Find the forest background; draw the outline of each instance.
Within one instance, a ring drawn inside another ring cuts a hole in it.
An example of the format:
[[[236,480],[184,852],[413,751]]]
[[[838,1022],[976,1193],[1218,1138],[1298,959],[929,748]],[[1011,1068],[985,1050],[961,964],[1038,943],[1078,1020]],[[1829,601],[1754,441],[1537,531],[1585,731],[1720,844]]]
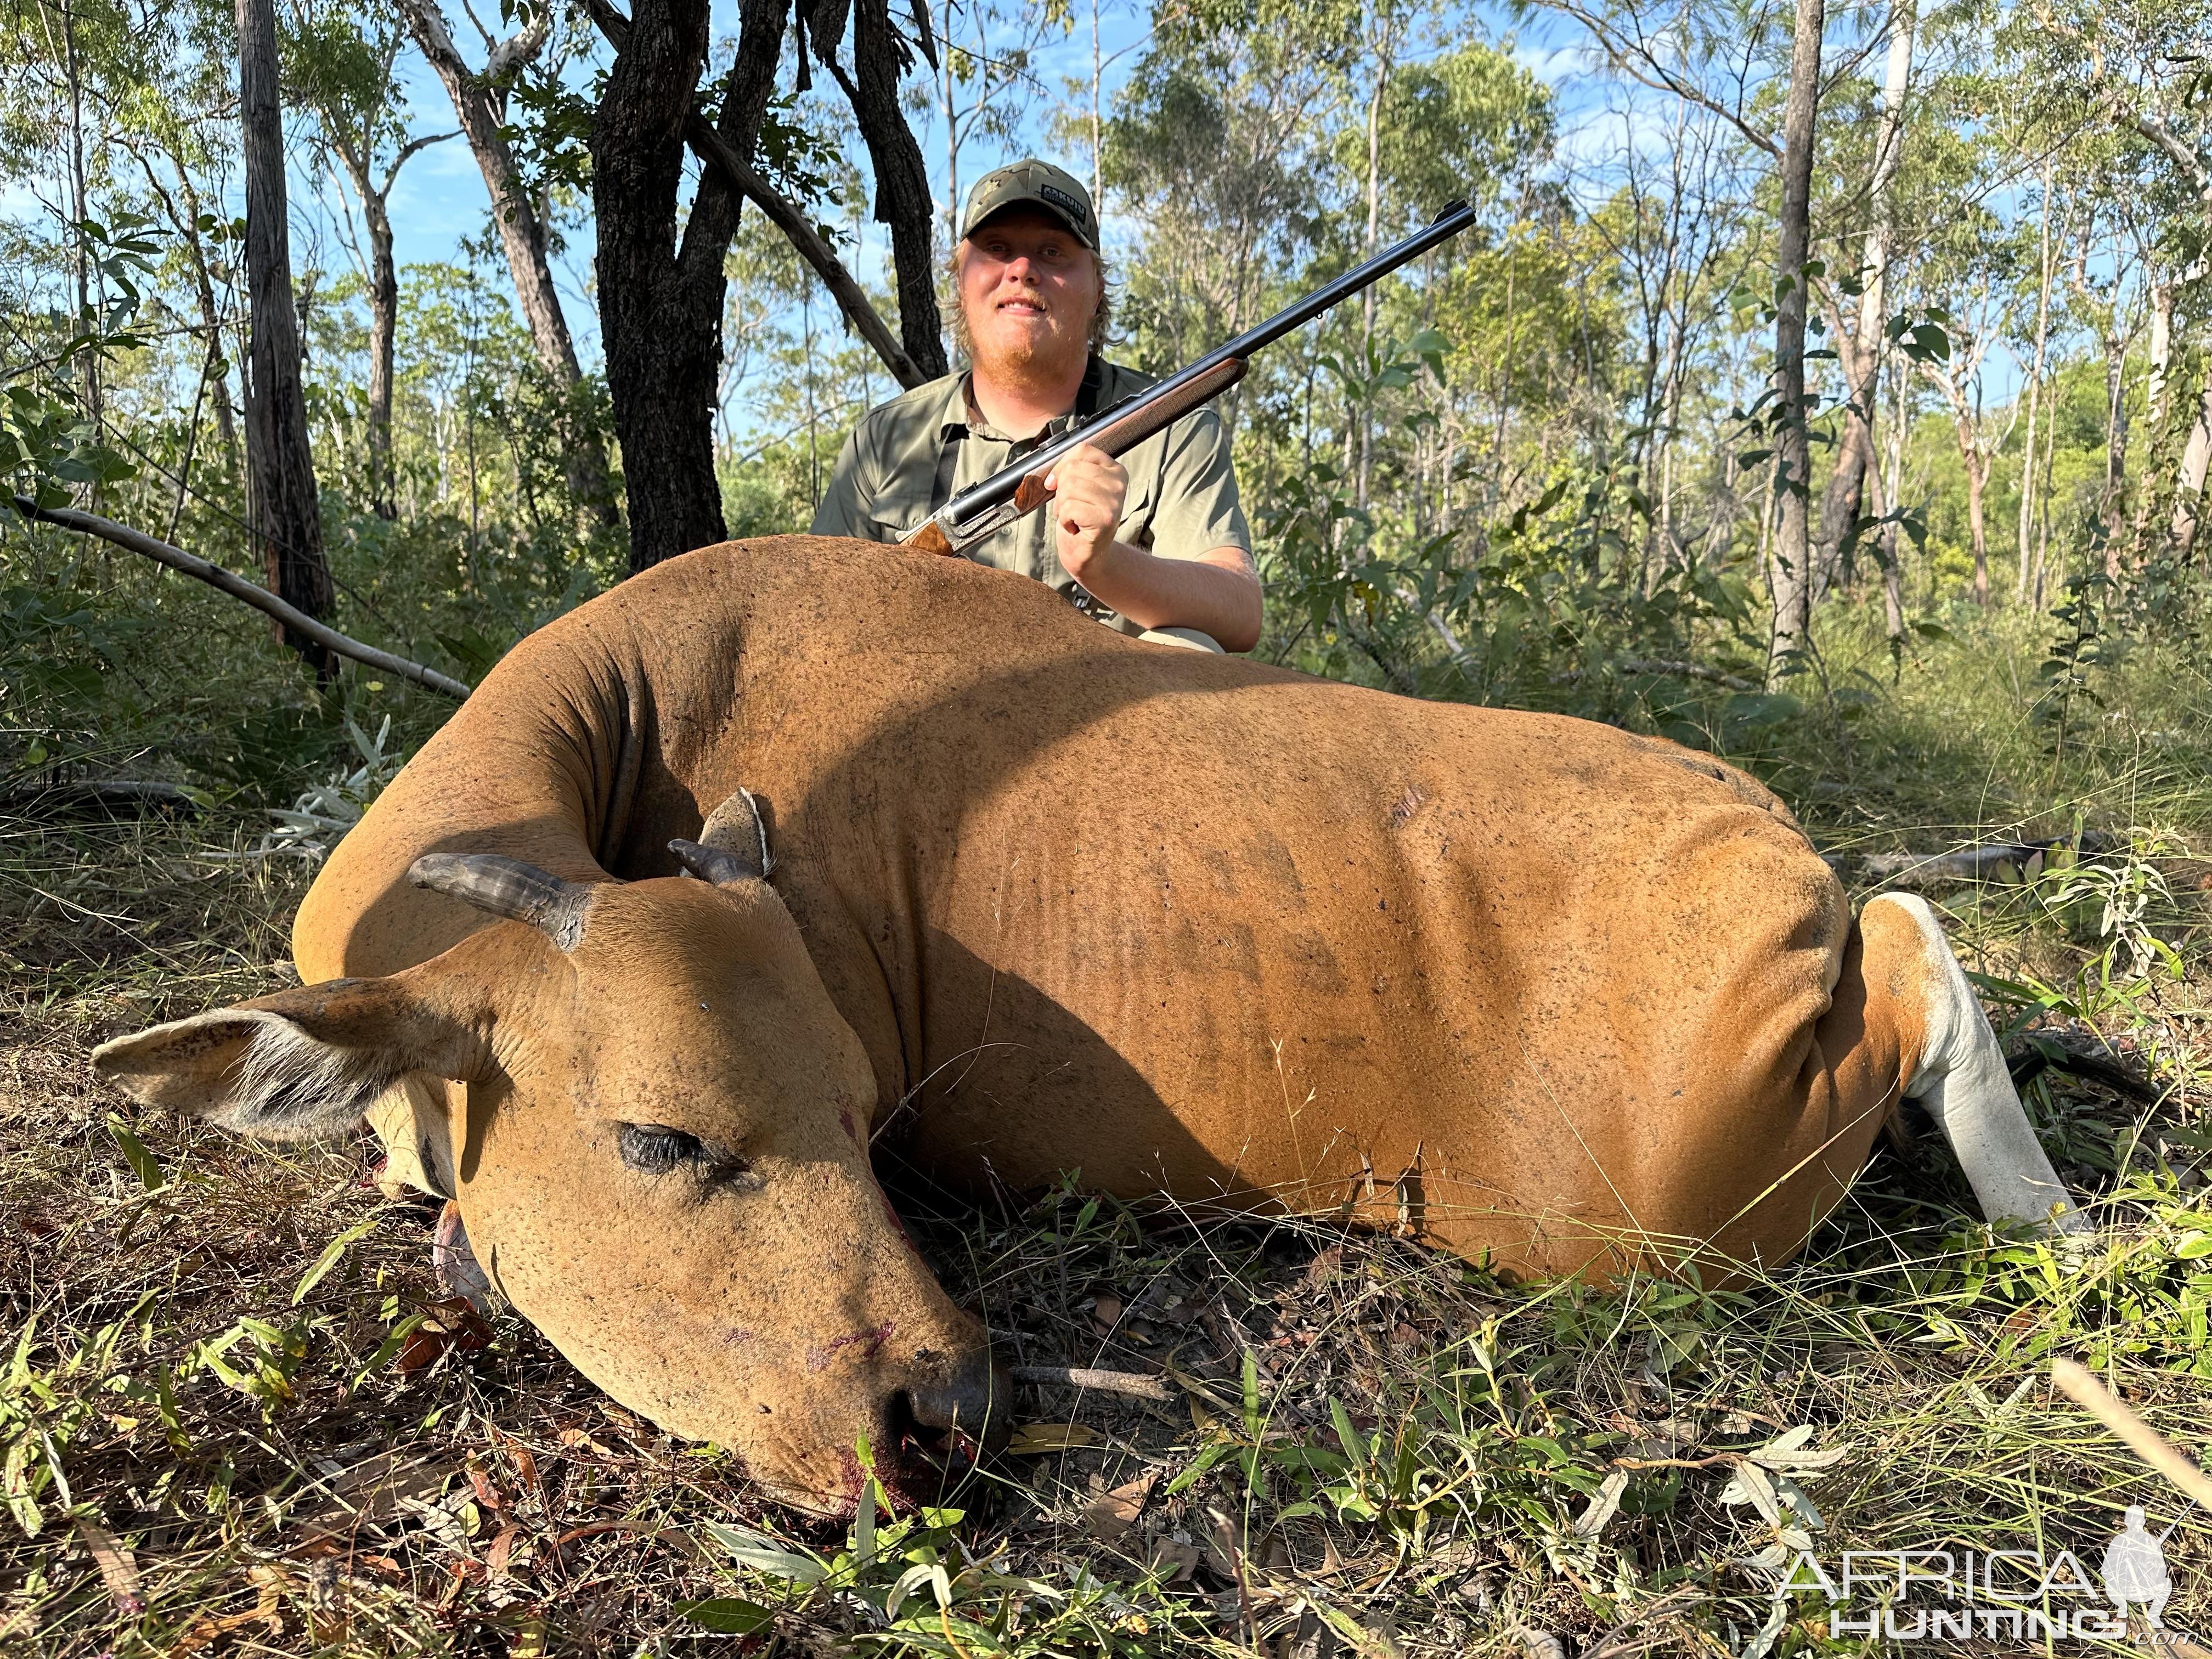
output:
[[[618,1651],[712,1630],[842,1639],[865,1624],[888,1652],[1557,1651],[1832,1651],[1823,1625],[1759,1577],[1800,1545],[2101,1546],[2127,1503],[2160,1502],[2106,1443],[2026,1396],[2052,1353],[2090,1360],[2193,1446],[2203,1437],[2212,1308],[2202,836],[2212,813],[2204,489],[2212,458],[2212,64],[2200,13],[2166,0],[1412,3],[1410,0],[9,0],[0,47],[0,1641],[29,1629],[55,1654],[198,1650],[251,1626],[283,1646]],[[1584,714],[1721,754],[1778,790],[1859,897],[1921,855],[1996,842],[1997,859],[1905,874],[1938,890],[2054,1161],[2101,1224],[2087,1258],[1981,1227],[1955,1170],[1923,1141],[1887,1151],[1799,1264],[1741,1289],[1511,1287],[1385,1241],[1175,1228],[1060,1189],[1002,1215],[909,1213],[958,1293],[1075,1361],[1157,1368],[1168,1322],[1206,1317],[1207,1411],[1035,1441],[1036,1522],[916,1521],[877,1577],[749,1542],[730,1559],[668,1544],[707,1513],[764,1517],[736,1472],[608,1407],[511,1317],[479,1351],[442,1328],[418,1215],[364,1188],[365,1144],[243,1156],[210,1132],[127,1108],[87,1067],[92,1042],[284,982],[289,915],[327,848],[515,640],[638,569],[714,539],[801,529],[860,410],[947,367],[941,276],[952,203],[988,167],[1034,150],[1093,180],[1115,279],[1115,357],[1164,373],[1467,197],[1477,228],[1267,353],[1223,403],[1269,598],[1262,659],[1409,694]],[[357,1569],[325,1571],[299,1516],[382,1446],[429,1471]],[[2179,1618],[2203,1618],[2203,1517],[2172,1535]],[[158,543],[232,572],[229,594],[142,556]],[[965,1568],[902,1603],[913,1552]],[[236,599],[258,585],[295,607],[283,631]]]
[[[256,2],[268,96],[240,104],[244,13],[210,5],[24,7],[9,52],[1,463],[44,505],[86,507],[264,579],[291,602],[401,656],[471,679],[520,634],[634,569],[706,541],[805,527],[839,443],[863,409],[946,365],[937,282],[962,181],[1027,149],[1055,153],[1095,183],[1119,288],[1116,355],[1164,373],[1466,195],[1482,222],[1409,273],[1272,349],[1224,403],[1272,597],[1266,657],[1408,691],[1572,708],[1704,740],[1738,742],[1801,719],[1808,688],[1832,724],[1963,629],[2039,635],[2026,708],[2056,734],[2131,636],[2187,633],[2212,424],[2212,301],[2203,246],[2212,167],[2193,17],[2184,9],[1780,5],[1482,10],[1400,3],[966,6],[649,5],[633,21],[603,2],[457,21],[423,0],[362,8]],[[9,767],[106,773],[149,740],[220,781],[277,787],[291,738],[210,730],[298,712],[296,745],[336,743],[331,710],[375,696],[416,736],[435,707],[306,653],[322,683],[227,698],[213,673],[189,708],[111,671],[183,599],[149,570],[112,590],[109,557],[10,591]],[[46,564],[11,540],[18,575]]]

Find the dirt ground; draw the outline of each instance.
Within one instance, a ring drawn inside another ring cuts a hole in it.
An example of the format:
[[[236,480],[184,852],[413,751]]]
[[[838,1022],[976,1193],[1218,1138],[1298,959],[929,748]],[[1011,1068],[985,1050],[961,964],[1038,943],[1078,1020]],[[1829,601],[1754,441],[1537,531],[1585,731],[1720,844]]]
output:
[[[1013,1452],[948,1509],[856,1530],[811,1528],[762,1504],[727,1454],[670,1437],[604,1398],[511,1313],[478,1320],[447,1297],[429,1261],[434,1206],[380,1197],[372,1139],[275,1149],[141,1112],[92,1075],[86,1055],[104,1037],[285,983],[284,928],[308,868],[254,855],[254,825],[193,817],[0,826],[0,1648],[65,1659],[141,1654],[564,1653],[1176,1654],[1731,1654],[1894,1651],[1891,1638],[1832,1632],[1826,1599],[1771,1590],[1800,1554],[1835,1572],[1844,1551],[2069,1552],[2094,1574],[2130,1503],[2166,1528],[2174,1626],[2212,1626],[2212,1527],[2049,1387],[2052,1356],[2087,1363],[2194,1456],[2212,1434],[2212,1209],[2203,1200],[2204,984],[2193,976],[2095,998],[2078,948],[2010,925],[2002,904],[1959,909],[2024,1070],[2039,1039],[2060,1058],[2027,1091],[2063,1173],[2094,1196],[2103,1231],[2080,1256],[1979,1226],[1955,1170],[1926,1139],[1887,1150],[1801,1263],[1727,1294],[1673,1285],[1513,1286],[1393,1238],[1131,1212],[1065,1187],[975,1211],[900,1192],[927,1253],[1018,1364],[1100,1367],[1164,1379],[1164,1401],[1023,1384]],[[2074,994],[2039,1011],[2003,989],[2069,975]],[[2103,1605],[2057,1583],[2035,1607]],[[1996,1630],[1949,1650],[2025,1651]],[[2063,1068],[2073,1054],[2100,1055],[2106,1079]]]

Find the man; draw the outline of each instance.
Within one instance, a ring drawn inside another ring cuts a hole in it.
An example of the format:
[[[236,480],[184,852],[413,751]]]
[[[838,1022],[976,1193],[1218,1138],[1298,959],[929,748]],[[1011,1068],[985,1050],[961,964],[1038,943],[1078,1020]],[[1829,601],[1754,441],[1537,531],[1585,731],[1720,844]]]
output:
[[[845,445],[811,526],[816,533],[894,542],[960,490],[1003,469],[1085,417],[1152,381],[1097,355],[1110,309],[1093,207],[1082,185],[1057,167],[1030,159],[985,175],[970,192],[951,268],[956,287],[955,338],[972,367],[909,392],[867,414]],[[1047,481],[1054,495],[1046,506],[968,550],[967,557],[1047,582],[1102,619],[1139,637],[1211,650],[1249,651],[1260,638],[1262,597],[1218,415],[1201,408],[1115,459],[1087,445],[1069,453]]]

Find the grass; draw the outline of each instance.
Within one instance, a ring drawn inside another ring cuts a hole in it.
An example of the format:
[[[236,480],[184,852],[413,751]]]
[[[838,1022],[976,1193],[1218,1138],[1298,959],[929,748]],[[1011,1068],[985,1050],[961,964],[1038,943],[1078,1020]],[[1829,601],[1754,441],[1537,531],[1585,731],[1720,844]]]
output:
[[[2095,680],[2103,702],[2063,750],[2037,690],[2033,635],[1932,642],[1893,679],[1877,641],[1832,628],[1831,683],[1873,690],[1775,724],[1731,725],[1727,702],[1636,706],[1630,723],[1686,718],[1785,790],[1824,845],[1850,852],[2091,824],[2132,850],[2040,884],[1941,894],[2008,1042],[2105,1047],[2171,1087],[2155,1106],[2057,1070],[2029,1085],[2029,1106],[2068,1178],[2094,1196],[2102,1231],[2081,1258],[1980,1226],[1954,1164],[1926,1133],[1885,1150],[1800,1261],[1727,1292],[1674,1284],[1515,1286],[1404,1242],[1302,1222],[1263,1227],[1099,1202],[1073,1182],[979,1211],[903,1195],[925,1249],[1015,1361],[1169,1373],[1177,1404],[1024,1385],[1018,1453],[947,1510],[823,1530],[763,1507],[726,1455],[668,1437],[602,1397],[513,1316],[477,1325],[445,1304],[429,1263],[430,1206],[382,1199],[369,1140],[275,1150],[140,1112],[94,1078],[85,1055],[103,1037],[284,983],[285,928],[309,872],[297,859],[249,857],[271,822],[264,807],[112,819],[0,817],[0,1649],[68,1659],[146,1654],[775,1652],[780,1654],[1723,1654],[1887,1651],[1881,1638],[1830,1638],[1823,1598],[1773,1599],[1771,1575],[1802,1547],[1833,1569],[1844,1549],[2070,1550],[2094,1571],[2129,1503],[2172,1522],[2179,1503],[2047,1383],[2052,1355],[2081,1358],[2192,1455],[2212,1432],[2212,1247],[2203,899],[2185,839],[2212,819],[2202,678],[2185,653],[2143,650]],[[2189,1513],[2171,1538],[2172,1624],[2212,1627],[2212,1519]]]

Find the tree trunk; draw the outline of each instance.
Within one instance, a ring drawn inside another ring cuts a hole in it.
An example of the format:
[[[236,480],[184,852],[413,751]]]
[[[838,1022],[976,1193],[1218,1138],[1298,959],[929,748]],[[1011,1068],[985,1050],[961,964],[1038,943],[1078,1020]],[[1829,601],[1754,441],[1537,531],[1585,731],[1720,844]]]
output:
[[[576,405],[581,370],[549,264],[544,222],[523,182],[507,138],[502,135],[504,94],[489,85],[511,67],[534,56],[544,41],[541,24],[497,46],[483,76],[471,72],[452,41],[436,0],[398,0],[398,8],[410,34],[446,88],[489,193],[502,246],[541,369],[564,404],[562,444],[566,479],[572,497],[586,520],[610,528],[618,525],[605,447]]]
[[[329,615],[334,597],[325,556],[301,374],[301,347],[289,264],[285,167],[273,0],[237,0],[246,229],[245,241],[251,331],[246,398],[250,517],[272,592],[317,619]],[[280,636],[325,679],[335,671],[335,659],[323,646],[302,634],[283,628]]]
[[[365,190],[362,192],[371,253],[369,291],[371,328],[368,408],[368,441],[372,508],[376,516],[390,521],[397,519],[396,485],[392,424],[398,292],[393,252],[393,236],[384,194]]]
[[[229,392],[222,320],[199,227],[200,204],[185,162],[173,152],[167,152],[178,173],[182,209],[142,151],[137,159],[151,188],[186,250],[207,351],[203,371],[203,386],[211,386],[218,437],[223,449],[227,475],[234,487],[244,487]]]
[[[1894,643],[1901,643],[1905,636],[1901,568],[1904,538],[1893,515],[1900,508],[1905,486],[1904,459],[1907,429],[1911,376],[1909,367],[1900,361],[1894,374],[1895,392],[1889,430],[1885,439],[1882,471],[1883,516],[1891,520],[1881,526],[1887,636]]]
[[[2170,392],[2174,291],[2172,282],[2154,280],[2151,285],[2145,427],[2148,447],[2137,490],[2137,501],[2131,540],[2131,561],[2140,568],[2148,550],[2150,522],[2162,493],[2158,475],[2170,450],[2166,434],[2167,406]]]
[[[2028,381],[2028,415],[2021,476],[2017,544],[2018,565],[2016,599],[2027,599],[2031,584],[2031,554],[2034,520],[2035,481],[2039,461],[2039,422],[2041,416],[2041,386],[2047,355],[2050,297],[2052,278],[2051,207],[2051,169],[2047,163],[2044,173],[2040,240],[2039,285],[2033,360]]]
[[[2122,574],[2121,546],[2116,524],[2123,494],[2130,429],[2124,395],[2124,374],[2127,339],[2119,328],[2116,306],[2112,326],[2105,341],[2106,362],[2107,455],[2105,481],[2100,494],[2099,517],[2104,539],[2104,568],[2107,578],[2118,581]]]
[[[2189,561],[2195,547],[2203,505],[2203,495],[2209,463],[2212,463],[2212,380],[2208,380],[2199,397],[2176,473],[2172,510],[2169,529],[2169,548],[2178,559]]]
[[[1809,203],[1825,11],[1824,0],[1796,0],[1790,78],[1785,108],[1777,264],[1778,306],[1774,380],[1777,394],[1778,506],[1771,592],[1773,622],[1767,679],[1771,688],[1790,668],[1791,655],[1809,649],[1811,584],[1809,517],[1809,447],[1806,405],[1804,343],[1807,318],[1806,263],[1809,238]]]
[[[1869,187],[1870,223],[1863,246],[1863,284],[1853,337],[1848,343],[1838,334],[1838,356],[1850,379],[1842,434],[1834,468],[1822,501],[1820,587],[1838,579],[1860,514],[1864,480],[1874,461],[1875,405],[1886,345],[1887,283],[1894,240],[1894,184],[1901,165],[1905,101],[1908,94],[1916,25],[1913,0],[1901,0],[1893,13],[1881,116],[1878,124]]]
[[[902,345],[914,363],[933,379],[949,372],[936,290],[932,197],[921,152],[901,107],[900,82],[906,66],[905,49],[888,15],[885,0],[854,0],[852,21],[853,73],[848,76],[835,59],[836,41],[815,43],[824,52],[823,62],[844,90],[871,157],[876,180],[875,218],[890,230]]]
[[[708,0],[641,0],[620,39],[592,131],[597,237],[596,270],[607,374],[630,501],[630,568],[635,572],[726,537],[713,442],[726,283],[723,268],[741,203],[718,168],[703,173],[678,242],[678,192],[684,173],[685,136],[708,45]],[[749,162],[773,80],[787,12],[784,0],[744,0],[738,54],[717,129]]]
[[[1376,45],[1377,64],[1366,116],[1367,163],[1364,187],[1366,216],[1364,254],[1371,257],[1378,245],[1380,228],[1381,178],[1380,112],[1389,89],[1395,62],[1395,32],[1387,14]],[[1364,510],[1369,506],[1372,452],[1373,392],[1371,386],[1353,410],[1357,435],[1356,504]],[[1364,377],[1371,362],[1377,304],[1376,287],[1371,283],[1362,295],[1361,374]]]
[[[1974,423],[1962,415],[1954,420],[1954,427],[1967,479],[1969,522],[1973,559],[1972,596],[1978,605],[1987,606],[1990,592],[1984,495],[1989,462],[1979,447]]]

